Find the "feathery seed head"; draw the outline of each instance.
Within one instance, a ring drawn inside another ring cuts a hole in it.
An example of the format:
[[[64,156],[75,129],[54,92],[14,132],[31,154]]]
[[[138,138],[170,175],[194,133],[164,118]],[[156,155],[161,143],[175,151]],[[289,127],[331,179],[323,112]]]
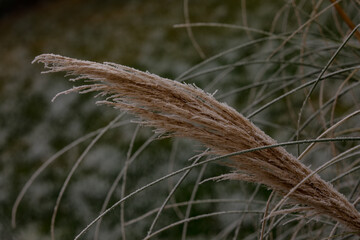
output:
[[[113,63],[98,63],[70,58],[52,54],[43,54],[35,58],[33,62],[45,63],[46,73],[65,71],[68,75],[77,76],[71,81],[91,80],[90,84],[71,88],[55,96],[72,92],[86,93],[91,92],[99,92],[105,99],[97,103],[110,105],[141,117],[147,125],[155,127],[161,132],[167,132],[175,136],[186,137],[198,140],[212,149],[213,154],[223,155],[247,149],[276,144],[276,142],[234,109],[223,103],[218,102],[214,97],[195,86],[174,81],[160,77],[156,75]],[[231,157],[227,164],[236,171],[221,177],[225,179],[235,179],[261,183],[283,194],[293,191],[290,196],[295,202],[308,206],[303,210],[311,210],[317,214],[324,214],[343,224],[355,232],[360,232],[360,214],[346,198],[281,147],[249,152]],[[298,186],[305,178],[309,178]]]

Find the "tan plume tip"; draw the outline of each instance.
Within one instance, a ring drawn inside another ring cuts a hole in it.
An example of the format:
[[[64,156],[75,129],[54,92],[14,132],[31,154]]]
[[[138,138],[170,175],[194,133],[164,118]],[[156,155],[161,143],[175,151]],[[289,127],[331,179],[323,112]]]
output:
[[[211,148],[213,152],[219,155],[223,155],[247,149],[276,144],[276,142],[234,109],[223,103],[218,102],[214,97],[193,85],[184,84],[124,66],[112,63],[98,63],[86,61],[50,54],[43,54],[35,58],[33,62],[43,62],[50,73],[63,71],[75,77],[72,81],[83,79],[91,80],[90,84],[72,88],[59,94],[74,92],[84,93],[91,92],[99,92],[101,96],[106,96],[106,100],[100,102],[131,112],[145,120],[145,124],[155,127],[161,132],[166,132],[178,136],[196,139]],[[228,164],[237,171],[224,177],[229,178],[261,183],[285,195],[292,190],[290,197],[298,203],[306,206],[317,214],[324,214],[341,223],[353,231],[360,233],[360,214],[356,209],[346,198],[285,150],[282,146],[249,152],[231,157]],[[309,178],[301,184],[297,186],[304,178]]]

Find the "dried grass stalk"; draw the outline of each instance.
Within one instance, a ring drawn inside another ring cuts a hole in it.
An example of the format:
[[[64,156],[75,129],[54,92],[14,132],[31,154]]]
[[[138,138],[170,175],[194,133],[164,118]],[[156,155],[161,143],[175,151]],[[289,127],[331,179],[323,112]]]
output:
[[[59,94],[66,94],[72,92],[86,93],[91,92],[98,92],[102,95],[107,97],[105,101],[100,101],[99,104],[107,104],[130,112],[143,118],[146,124],[155,127],[159,132],[195,139],[210,147],[214,153],[221,155],[233,153],[241,150],[276,144],[276,142],[234,109],[223,103],[218,102],[213,96],[194,86],[177,82],[131,68],[113,63],[99,63],[84,61],[52,54],[44,54],[35,58],[33,62],[40,62],[45,64],[45,68],[50,69],[45,73],[65,71],[70,75],[78,76],[71,81],[83,79],[91,80],[90,84],[72,88]],[[305,178],[313,172],[281,147],[276,147],[248,153],[231,157],[229,164],[236,170],[223,178],[244,180],[263,184],[285,195]],[[318,176],[314,174],[294,191],[290,196],[296,202],[307,206],[317,214],[324,214],[341,223],[353,231],[360,233],[360,214],[346,198]]]

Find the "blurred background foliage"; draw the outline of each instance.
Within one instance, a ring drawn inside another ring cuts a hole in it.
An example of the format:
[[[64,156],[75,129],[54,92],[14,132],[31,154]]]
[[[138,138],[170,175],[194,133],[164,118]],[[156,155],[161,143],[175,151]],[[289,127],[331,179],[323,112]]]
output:
[[[88,140],[76,146],[61,156],[41,174],[31,187],[20,204],[17,215],[17,228],[11,228],[11,210],[17,196],[28,179],[44,161],[71,142],[106,125],[121,112],[104,106],[96,107],[93,95],[65,95],[51,103],[52,98],[55,94],[72,86],[61,74],[40,75],[43,66],[30,64],[34,57],[42,53],[52,53],[94,61],[119,63],[173,79],[203,60],[193,47],[185,28],[173,28],[175,24],[185,23],[183,1],[97,0],[71,0],[35,1],[1,0],[0,5],[0,234],[0,239],[49,239],[51,215],[62,184],[75,161],[89,144]],[[306,39],[301,35],[289,42],[276,57],[277,63],[264,63],[269,55],[281,42],[267,39],[233,51],[208,63],[205,67],[196,69],[195,73],[235,63],[240,67],[230,66],[219,71],[215,71],[186,79],[187,83],[194,83],[210,92],[218,91],[215,96],[222,96],[237,88],[276,77],[298,76],[301,81],[314,79],[350,30],[338,17],[338,27],[335,23],[336,13],[330,9],[312,24]],[[124,115],[124,124],[109,131],[98,141],[73,177],[61,203],[55,226],[56,239],[71,239],[93,219],[98,215],[106,195],[115,178],[124,166],[131,140],[136,129],[132,116]],[[190,22],[223,23],[245,26],[273,33],[279,37],[293,32],[311,16],[316,1],[240,1],[236,0],[216,1],[194,1],[189,2]],[[182,139],[160,139],[152,142],[133,162],[127,173],[126,194],[172,171],[188,165],[187,159],[205,149],[198,143]],[[216,211],[250,208],[261,211],[270,192],[262,187],[249,207],[244,201],[249,200],[256,186],[252,184],[236,182],[207,182],[200,185],[195,199],[233,199],[233,202],[198,204],[192,208],[191,216]],[[290,140],[296,129],[296,118],[305,94],[301,92],[288,99],[283,100],[252,118],[262,129],[279,141]],[[191,30],[207,58],[234,47],[268,36],[260,33],[223,27],[195,27]],[[125,220],[130,220],[160,206],[180,176],[176,176],[137,195],[125,204]],[[284,83],[292,78],[273,85],[250,89],[237,94],[229,94],[220,99],[247,115],[267,103],[269,98],[252,105],[255,101],[276,88],[281,90],[270,95],[270,100],[295,87]],[[189,226],[187,233],[188,239],[206,239],[217,236],[231,239],[239,215],[223,215],[193,222]],[[119,239],[121,235],[119,207],[104,218],[100,232],[100,239]],[[175,193],[171,203],[189,201],[200,169],[192,171]],[[354,40],[346,47],[338,65],[350,67],[359,63],[359,43]],[[243,239],[259,229],[260,214],[245,214],[238,239]],[[126,227],[128,239],[142,239],[150,226],[153,216]],[[156,226],[164,226],[184,217],[186,207],[167,209]],[[359,90],[355,90],[355,95],[339,100],[337,118],[357,107]],[[332,97],[346,76],[340,75],[326,85],[322,97],[324,101]],[[355,23],[359,22],[359,1],[343,1],[342,6]],[[132,153],[139,149],[153,133],[151,129],[141,127],[134,141]],[[228,172],[228,168],[214,164],[206,166],[203,179]],[[156,239],[179,239],[182,232],[182,224],[158,235]],[[320,121],[312,124],[303,137],[315,138],[323,126]],[[318,151],[316,156],[319,162],[311,163],[317,166],[332,154],[327,147]],[[306,44],[305,53],[314,53],[304,61],[308,66],[300,63],[301,43]],[[122,197],[120,184],[109,202],[113,203]],[[310,116],[318,107],[306,109],[304,119]],[[321,1],[318,12],[329,5],[331,1]],[[315,92],[312,101],[319,102],[319,92]],[[93,229],[88,232],[87,239],[95,233]],[[240,64],[257,60],[263,63]],[[360,80],[356,73],[353,77],[355,82]],[[295,64],[283,65],[294,60]],[[328,50],[319,50],[327,46]],[[354,119],[352,125],[358,125]],[[290,150],[296,154],[296,148]]]

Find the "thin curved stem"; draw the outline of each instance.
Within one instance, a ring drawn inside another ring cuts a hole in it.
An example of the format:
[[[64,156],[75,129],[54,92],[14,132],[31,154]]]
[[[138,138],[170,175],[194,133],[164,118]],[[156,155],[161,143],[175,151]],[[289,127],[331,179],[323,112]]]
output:
[[[334,138],[312,139],[308,139],[304,140],[294,141],[264,146],[240,151],[229,154],[208,159],[203,161],[181,169],[173,172],[163,177],[159,178],[129,194],[115,203],[98,216],[85,227],[74,239],[75,240],[79,239],[82,235],[100,219],[122,203],[124,201],[152,186],[167,179],[180,173],[207,163],[214,162],[230,157],[256,151],[272,148],[294,145],[302,144],[306,144],[314,142],[326,142],[341,141],[339,142],[348,141],[360,141],[360,137],[344,137],[340,138]]]

